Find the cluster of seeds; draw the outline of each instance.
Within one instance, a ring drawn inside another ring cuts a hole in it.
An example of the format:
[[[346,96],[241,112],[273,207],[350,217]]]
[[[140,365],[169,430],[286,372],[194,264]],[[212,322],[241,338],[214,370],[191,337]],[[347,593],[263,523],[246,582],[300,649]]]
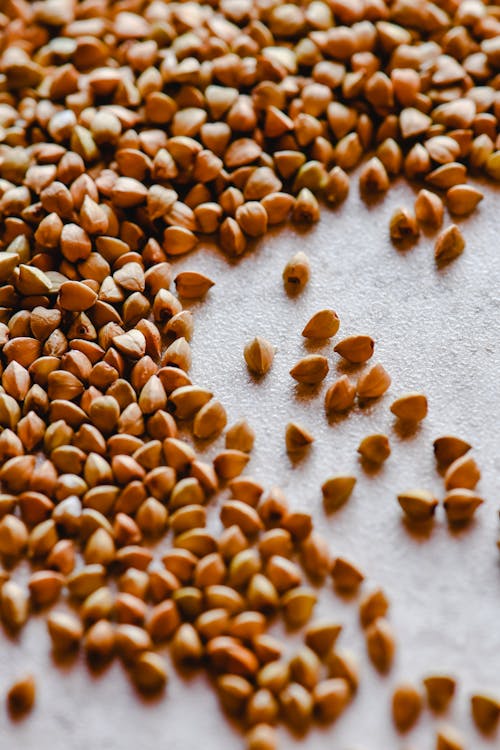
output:
[[[23,627],[30,613],[66,599],[71,606],[50,611],[46,622],[56,653],[83,646],[90,661],[105,662],[119,653],[138,689],[157,692],[167,681],[166,666],[154,646],[169,640],[174,661],[209,665],[224,707],[249,728],[250,750],[272,750],[276,743],[272,724],[280,717],[302,732],[315,715],[322,722],[336,719],[358,687],[357,667],[350,654],[334,647],[341,628],[336,622],[309,622],[318,594],[303,581],[304,573],[319,582],[331,575],[338,592],[356,592],[365,578],[351,561],[332,557],[308,514],[291,510],[282,492],[241,476],[253,445],[253,430],[242,420],[225,431],[226,446],[210,464],[199,459],[177,424],[190,425],[195,438],[213,439],[227,427],[224,405],[189,379],[193,318],[181,301],[205,296],[214,281],[196,272],[174,273],[169,260],[192,250],[204,235],[216,235],[223,252],[238,257],[271,226],[288,220],[308,224],[319,220],[321,199],[338,206],[349,193],[349,171],[375,150],[359,176],[362,195],[385,192],[399,173],[444,193],[448,211],[457,217],[472,212],[483,196],[466,182],[467,169],[500,180],[499,116],[500,18],[496,8],[478,1],[316,0],[304,4],[223,0],[204,5],[153,0],[6,0],[0,11],[0,427],[0,551],[7,569],[1,573],[0,616],[13,632]],[[447,466],[445,508],[452,523],[470,517],[481,500],[472,494],[480,472],[454,439],[443,438],[435,445],[439,463]],[[381,673],[390,668],[395,647],[385,594],[378,589],[361,599],[360,616],[371,660]],[[390,375],[377,363],[364,370],[355,386],[345,374],[327,388],[326,413],[348,410],[356,399],[378,399],[391,385]],[[417,237],[420,225],[441,228],[444,202],[426,187],[418,192],[414,214],[401,208],[390,222],[395,241]],[[306,626],[304,647],[285,659],[283,644],[266,633],[268,622],[278,612],[292,629]],[[370,336],[356,335],[339,341],[334,350],[351,365],[368,362],[375,347]],[[320,383],[330,370],[325,356],[307,355],[291,369],[292,378],[305,385]],[[259,377],[271,368],[275,348],[259,337],[245,346],[246,365]],[[338,332],[339,318],[329,309],[317,312],[302,331],[306,339],[330,338]],[[436,239],[435,256],[440,263],[456,257],[465,247],[459,229],[451,224]],[[282,278],[288,291],[301,290],[310,277],[309,259],[300,252],[285,267]],[[403,421],[419,422],[428,408],[423,394],[406,394],[390,408]],[[322,484],[326,504],[333,510],[348,499],[356,479],[339,475]],[[29,711],[35,699],[34,679],[27,676],[12,686],[7,699],[13,712]],[[363,459],[380,464],[391,453],[386,435],[369,435],[358,447]],[[220,507],[221,534],[206,530],[206,503],[223,484],[231,491]],[[288,451],[300,450],[314,439],[302,426],[292,423],[285,428]],[[404,510],[415,517],[433,513],[433,499],[408,495]],[[496,722],[494,707],[477,695],[472,707],[478,726]],[[9,576],[24,556],[33,567],[26,587]],[[438,750],[461,748],[450,729],[438,736]],[[157,542],[171,532],[169,549]]]
[[[439,471],[443,474],[446,494],[442,503],[450,526],[463,526],[471,521],[476,511],[484,501],[474,490],[480,479],[481,473],[474,458],[468,454],[472,446],[464,440],[453,436],[444,436],[434,440],[434,451]],[[438,501],[431,492],[421,489],[414,489],[398,494],[398,501],[405,514],[408,521],[413,524],[430,523],[433,518],[438,505]]]
[[[392,713],[394,724],[400,732],[405,733],[412,729],[418,721],[424,706],[424,698],[421,688],[411,683],[402,683],[397,686],[393,693],[392,704]],[[428,708],[435,714],[440,715],[446,712],[456,692],[456,682],[454,678],[448,675],[434,674],[427,677],[422,681]],[[497,727],[500,716],[500,700],[488,694],[476,693],[471,696],[470,701],[471,714],[478,731],[487,736],[491,736]],[[442,725],[437,732],[437,750],[464,750],[465,742],[457,730],[448,725]]]

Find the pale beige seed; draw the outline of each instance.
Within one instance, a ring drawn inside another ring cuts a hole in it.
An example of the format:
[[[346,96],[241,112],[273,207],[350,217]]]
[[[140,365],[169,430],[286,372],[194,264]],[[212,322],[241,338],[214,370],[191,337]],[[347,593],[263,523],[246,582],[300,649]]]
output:
[[[413,422],[420,422],[427,416],[428,406],[426,395],[419,393],[413,392],[402,395],[391,404],[390,409],[395,416],[404,421]]]
[[[357,335],[348,337],[342,340],[334,347],[334,351],[339,354],[348,361],[356,364],[365,362],[373,356],[374,348],[374,341],[370,336],[364,335]]]
[[[491,734],[497,726],[500,716],[500,700],[490,695],[479,693],[471,696],[471,711],[474,722],[478,730],[484,734]]]
[[[327,512],[332,512],[338,510],[349,498],[353,490],[356,483],[356,477],[347,475],[338,475],[328,478],[322,485],[322,490],[324,505]]]
[[[399,208],[392,215],[389,226],[391,239],[396,242],[400,242],[406,240],[415,240],[419,235],[419,230],[415,216],[406,209],[404,208]]]
[[[316,354],[312,354],[304,357],[290,370],[290,375],[298,382],[304,384],[313,385],[322,381],[327,375],[329,368],[326,357]]]
[[[449,725],[444,725],[437,731],[436,740],[436,750],[465,750],[465,742],[461,734],[453,727]]]
[[[391,452],[388,436],[382,434],[374,434],[363,438],[359,445],[357,450],[363,459],[375,464],[382,464],[389,456]]]
[[[291,422],[287,424],[285,431],[285,437],[286,449],[288,453],[293,453],[300,452],[314,441],[314,438],[310,432],[303,426],[295,422]]]
[[[434,515],[438,502],[430,491],[418,489],[406,491],[402,493],[398,494],[398,502],[409,520],[415,522],[424,522],[430,520]]]
[[[215,283],[210,278],[203,274],[198,272],[186,271],[187,272],[182,272],[175,277],[174,281],[178,295],[187,299],[196,299],[204,296]]]
[[[469,185],[455,185],[448,190],[446,194],[447,205],[450,213],[461,216],[466,215],[474,211],[476,207],[484,197],[483,193],[479,190]]]
[[[245,346],[244,353],[245,360],[248,368],[251,372],[257,375],[264,375],[270,368],[274,359],[275,349],[268,341],[260,337],[256,337]]]
[[[314,709],[320,721],[326,723],[334,721],[343,711],[347,705],[351,697],[349,684],[345,679],[339,678],[331,678],[320,682],[314,687],[313,692]]]
[[[457,488],[449,491],[446,495],[443,502],[449,524],[460,523],[467,523],[472,519],[477,509],[483,504],[484,500],[471,490],[461,488]]]
[[[387,372],[381,364],[377,364],[372,366],[360,376],[357,385],[357,391],[358,397],[362,399],[369,398],[378,398],[387,391],[391,384],[391,378]]]
[[[302,332],[302,336],[311,339],[324,339],[333,337],[337,332],[340,325],[340,321],[336,312],[331,309],[325,309],[317,312],[309,319]]]
[[[450,262],[458,257],[463,251],[465,247],[465,241],[461,232],[457,225],[452,224],[441,232],[436,239],[434,250],[434,254],[436,262],[443,264]]]
[[[383,618],[387,613],[389,606],[388,600],[384,592],[381,588],[377,588],[363,596],[359,604],[359,611],[361,624],[365,628],[369,626],[379,618]]]
[[[444,212],[443,202],[438,195],[425,189],[421,189],[418,194],[415,201],[415,215],[418,222],[431,228],[437,229],[442,225]]]
[[[401,732],[407,732],[416,724],[420,716],[422,708],[422,697],[418,689],[413,685],[409,683],[405,683],[398,686],[393,693],[392,702],[392,716],[397,729]]]
[[[358,567],[344,558],[338,557],[335,560],[332,566],[331,575],[335,585],[339,591],[349,593],[353,592],[358,589],[365,577]]]
[[[301,290],[307,283],[310,277],[310,264],[308,256],[304,252],[299,251],[286,264],[282,274],[283,280],[286,288],[295,291]]]
[[[213,438],[223,430],[227,422],[227,417],[226,412],[222,404],[217,399],[213,399],[202,406],[200,410],[196,413],[193,424],[193,434],[197,437],[202,439]]]
[[[356,392],[356,388],[349,380],[347,375],[343,375],[334,382],[327,390],[325,394],[325,409],[328,414],[335,412],[342,412],[352,407],[355,399]]]
[[[34,677],[31,674],[18,680],[10,686],[7,695],[7,702],[10,712],[15,715],[20,715],[28,713],[34,706],[36,694],[36,685]]]
[[[446,675],[431,675],[423,679],[423,684],[426,691],[428,706],[435,712],[440,713],[446,710],[455,693],[456,687],[456,682],[454,678]]]
[[[366,628],[366,639],[368,654],[373,664],[377,670],[383,674],[387,673],[390,669],[392,665],[395,651],[395,641],[392,627],[388,621],[383,617],[379,617]]]
[[[463,488],[473,490],[481,477],[481,473],[474,458],[467,455],[463,455],[448,466],[444,477],[445,487],[448,490],[459,488]]]
[[[456,460],[464,455],[471,449],[471,445],[463,439],[448,435],[436,439],[433,444],[434,453],[438,463],[443,466],[448,466]]]
[[[234,449],[250,453],[253,447],[255,438],[255,432],[246,420],[242,419],[235,423],[226,431],[225,440],[226,449]]]

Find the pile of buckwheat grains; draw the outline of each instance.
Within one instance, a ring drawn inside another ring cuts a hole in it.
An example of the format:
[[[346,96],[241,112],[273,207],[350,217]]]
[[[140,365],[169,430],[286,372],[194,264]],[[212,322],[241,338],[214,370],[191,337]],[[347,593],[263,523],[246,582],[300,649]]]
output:
[[[434,233],[436,264],[452,262],[466,248],[460,229],[443,218],[470,214],[484,195],[467,181],[469,173],[500,180],[500,7],[475,0],[316,0],[295,4],[269,0],[223,0],[206,3],[135,0],[0,0],[0,553],[5,564],[1,573],[0,612],[4,626],[15,634],[35,611],[43,610],[55,653],[83,649],[90,663],[102,665],[119,656],[139,691],[160,692],[167,682],[167,664],[155,648],[169,641],[173,660],[209,669],[224,709],[241,723],[249,750],[275,750],[275,725],[281,721],[304,733],[312,721],[331,723],[354,701],[359,679],[355,656],[335,645],[342,625],[313,617],[318,585],[330,578],[340,593],[357,593],[365,576],[352,560],[333,556],[309,514],[290,510],[285,494],[244,475],[255,437],[245,419],[225,431],[226,447],[210,463],[197,456],[190,436],[210,441],[226,429],[226,408],[207,388],[189,379],[193,315],[182,302],[204,297],[215,282],[199,272],[175,272],[171,259],[195,249],[200,237],[213,234],[223,253],[239,257],[274,224],[317,222],[322,204],[340,205],[349,194],[349,171],[363,162],[358,183],[365,198],[390,190],[391,180],[402,174],[419,188],[414,207],[401,207],[393,215],[386,233],[397,249],[417,241],[422,227]],[[377,342],[361,333],[336,341],[335,352],[348,363],[365,366],[355,384],[345,373],[326,389],[325,412],[347,412],[355,402],[379,399],[392,383],[383,364],[370,362]],[[474,491],[481,474],[465,440],[445,435],[433,444],[446,489],[444,506],[450,525],[467,523],[483,501]],[[369,658],[381,674],[390,671],[396,643],[384,590],[372,587],[361,594],[359,610]],[[395,726],[405,733],[422,713],[424,690],[406,682],[394,691],[392,709]],[[424,488],[401,490],[397,498],[409,524],[431,524],[438,500]],[[266,376],[275,356],[274,344],[258,336],[241,344],[241,356],[257,379]],[[357,477],[340,475],[323,480],[324,510],[331,514],[350,499]],[[423,680],[428,706],[440,713],[454,696],[455,679],[439,673]],[[289,372],[299,384],[319,384],[330,370],[326,356],[308,353]],[[393,400],[390,411],[402,422],[416,424],[428,414],[423,393],[406,393]],[[301,332],[306,340],[330,339],[340,328],[336,311],[318,310]],[[470,704],[478,729],[488,733],[500,719],[500,701],[477,693]],[[6,696],[12,713],[27,713],[36,701],[34,677],[23,674]],[[283,284],[292,293],[300,293],[310,279],[309,259],[300,251],[283,268]],[[363,463],[380,465],[392,452],[387,435],[370,433],[357,447]],[[281,641],[267,633],[268,624],[278,617],[303,634],[303,645],[289,659]],[[303,425],[283,424],[288,452],[306,451],[315,438]],[[438,729],[436,750],[462,750],[464,742],[452,727]],[[26,586],[16,580],[16,563],[28,559],[33,569]],[[224,530],[218,535],[206,530],[207,513],[218,513]],[[229,499],[214,502],[219,488],[229,488]]]

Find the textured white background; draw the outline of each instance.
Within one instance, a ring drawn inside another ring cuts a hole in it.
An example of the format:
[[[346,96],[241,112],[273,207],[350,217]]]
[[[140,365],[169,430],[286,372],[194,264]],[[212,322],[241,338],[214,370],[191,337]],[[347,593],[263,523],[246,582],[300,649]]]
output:
[[[459,692],[447,717],[463,731],[472,750],[499,746],[499,739],[483,740],[473,729],[467,701],[472,690],[500,690],[500,572],[497,547],[500,416],[500,323],[498,194],[490,190],[474,217],[461,222],[467,243],[464,255],[444,270],[435,269],[432,239],[424,237],[410,250],[399,253],[389,242],[387,225],[393,210],[400,205],[412,206],[413,194],[405,185],[395,186],[384,200],[370,208],[361,203],[354,179],[351,195],[341,210],[324,212],[320,223],[310,231],[281,230],[266,238],[236,264],[230,264],[221,254],[206,246],[178,262],[176,268],[205,271],[217,282],[204,301],[192,305],[195,318],[192,381],[210,387],[227,408],[230,423],[246,416],[258,436],[248,471],[268,488],[277,484],[285,490],[293,507],[309,509],[334,550],[359,563],[371,582],[383,585],[391,599],[390,617],[398,637],[397,657],[390,677],[380,678],[367,661],[355,602],[343,602],[326,585],[315,613],[335,616],[345,627],[338,644],[358,651],[363,675],[358,696],[338,722],[328,729],[313,729],[301,742],[283,730],[281,747],[346,750],[402,750],[434,748],[435,719],[425,711],[416,729],[403,738],[392,728],[389,711],[391,687],[400,679],[418,680],[429,671],[448,671],[459,679]],[[165,698],[149,702],[139,699],[117,663],[98,679],[90,674],[81,658],[74,663],[55,666],[42,616],[31,620],[19,640],[0,639],[0,691],[3,695],[11,680],[30,669],[38,681],[38,704],[29,719],[13,724],[0,703],[0,746],[7,748],[66,750],[123,750],[161,748],[172,750],[230,750],[242,747],[242,739],[219,710],[215,695],[201,675],[179,680],[173,669]],[[390,393],[372,406],[329,424],[323,410],[323,392],[343,368],[330,343],[318,349],[330,359],[330,374],[321,388],[298,388],[287,371],[309,350],[299,332],[312,313],[326,306],[335,308],[342,322],[338,337],[365,332],[377,340],[373,362],[381,361],[394,378]],[[479,487],[487,501],[467,531],[450,533],[440,508],[431,534],[427,538],[410,534],[402,522],[396,493],[420,485],[443,495],[442,480],[435,468],[431,441],[445,432],[468,438],[484,475]],[[404,437],[395,428],[388,406],[395,396],[409,390],[422,390],[429,396],[429,417],[415,433]],[[329,474],[347,472],[359,476],[350,502],[334,516],[324,516],[319,485]],[[278,347],[272,370],[259,384],[248,374],[242,356],[243,343],[258,333]],[[381,470],[367,473],[360,467],[355,449],[363,435],[378,431],[388,432],[393,453]],[[301,296],[290,298],[283,289],[281,273],[286,260],[300,248],[309,254],[312,268],[311,281]],[[293,464],[284,450],[284,427],[293,418],[310,429],[317,440],[303,459]],[[212,457],[224,443],[220,439],[205,449]]]

